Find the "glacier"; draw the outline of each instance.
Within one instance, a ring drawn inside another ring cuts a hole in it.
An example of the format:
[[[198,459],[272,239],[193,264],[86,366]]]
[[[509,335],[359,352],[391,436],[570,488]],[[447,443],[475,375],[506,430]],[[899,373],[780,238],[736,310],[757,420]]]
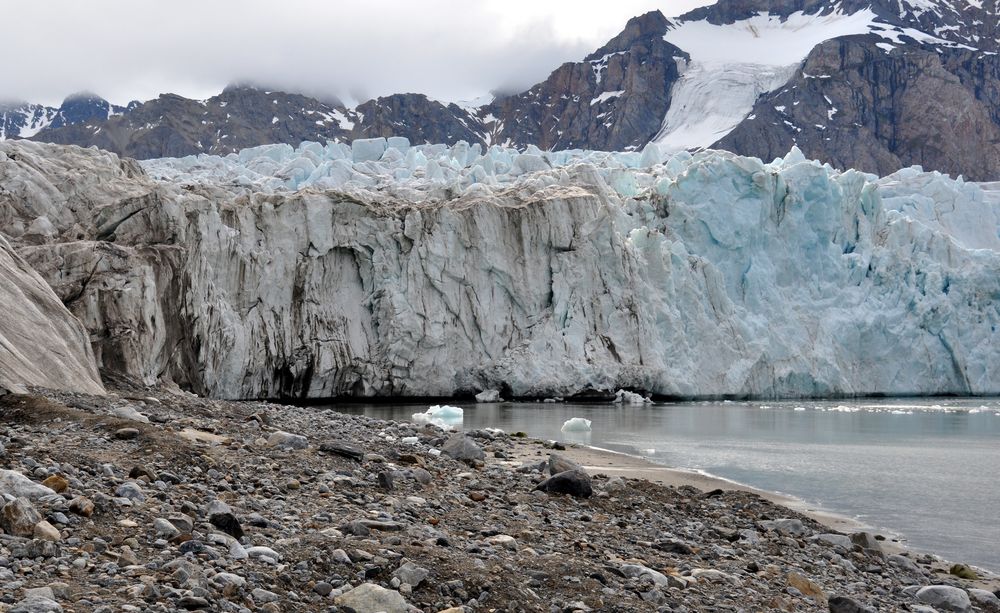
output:
[[[264,146],[223,157],[205,156],[136,162],[95,150],[11,141],[0,144],[0,230],[87,328],[101,372],[152,382],[171,382],[214,398],[448,396],[498,390],[504,398],[570,396],[595,390],[636,390],[671,397],[760,397],[937,394],[997,394],[1000,390],[997,323],[1000,318],[1000,199],[995,185],[979,185],[911,167],[885,178],[854,171],[841,172],[804,158],[797,150],[770,162],[714,151],[674,154],[523,150],[381,142],[356,148],[338,143]]]

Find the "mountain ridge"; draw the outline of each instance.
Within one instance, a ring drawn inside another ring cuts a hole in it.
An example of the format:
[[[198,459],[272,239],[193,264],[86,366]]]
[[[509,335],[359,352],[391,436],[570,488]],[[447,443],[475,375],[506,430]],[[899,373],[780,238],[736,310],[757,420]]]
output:
[[[0,108],[0,136],[97,147],[139,159],[211,153],[222,154],[261,144],[403,136],[416,143],[468,143],[559,149],[640,150],[651,141],[670,151],[713,147],[772,160],[794,146],[830,164],[885,174],[912,163],[977,180],[1000,179],[1000,30],[997,1],[943,0],[724,0],[671,19],[656,10],[630,19],[621,33],[581,60],[558,65],[547,78],[522,92],[498,96],[479,106],[442,102],[419,93],[398,93],[369,100],[353,108],[297,94],[246,86],[230,87],[205,102],[170,95],[124,107],[103,106],[92,98],[89,113],[69,114],[26,104],[17,122]]]

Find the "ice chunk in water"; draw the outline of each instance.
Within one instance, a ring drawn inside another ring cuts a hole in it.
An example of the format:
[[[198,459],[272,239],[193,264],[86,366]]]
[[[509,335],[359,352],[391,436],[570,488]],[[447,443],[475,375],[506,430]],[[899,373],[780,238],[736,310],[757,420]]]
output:
[[[615,400],[611,401],[615,404],[628,404],[639,405],[653,402],[649,399],[639,394],[622,389],[621,389],[616,392]]]
[[[494,389],[487,389],[475,395],[476,401],[480,403],[491,403],[502,402],[499,391]]]
[[[415,423],[436,425],[445,429],[452,429],[456,426],[462,424],[464,419],[464,412],[462,408],[446,405],[434,405],[423,413],[413,413],[412,418]]]
[[[565,421],[561,429],[562,432],[591,432],[591,420],[578,417],[574,417],[566,421]]]

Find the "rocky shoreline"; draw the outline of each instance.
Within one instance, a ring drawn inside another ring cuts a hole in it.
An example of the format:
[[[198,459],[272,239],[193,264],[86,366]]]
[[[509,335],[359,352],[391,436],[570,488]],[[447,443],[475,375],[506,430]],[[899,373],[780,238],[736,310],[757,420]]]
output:
[[[33,389],[31,394],[0,396],[0,492],[6,501],[0,512],[0,611],[21,613],[59,611],[452,611],[1000,611],[994,579],[966,567],[948,568],[935,556],[896,550],[873,534],[840,532],[753,492],[661,484],[574,462],[585,452],[490,429],[454,435],[434,427],[376,420],[323,409],[209,400],[174,390],[121,385],[104,397]]]

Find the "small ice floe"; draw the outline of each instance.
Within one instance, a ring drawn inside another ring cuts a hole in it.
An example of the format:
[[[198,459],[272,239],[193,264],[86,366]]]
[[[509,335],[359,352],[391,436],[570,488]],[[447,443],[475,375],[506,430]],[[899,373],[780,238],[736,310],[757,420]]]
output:
[[[845,412],[850,413],[854,412],[858,412],[862,409],[857,406],[841,405],[832,407],[828,409],[828,411],[839,412]]]
[[[494,389],[487,389],[475,395],[475,398],[478,403],[494,403],[503,401],[498,390]]]
[[[578,417],[574,417],[565,421],[561,429],[562,432],[591,432],[591,420]]]
[[[415,423],[422,424],[431,424],[446,429],[454,429],[463,423],[464,416],[464,412],[462,408],[446,405],[433,405],[425,413],[414,413],[411,418]]]
[[[903,410],[897,409],[891,411],[891,414],[896,415],[912,415],[914,411],[910,410]]]
[[[807,410],[806,407],[798,406],[793,408],[794,411],[805,411]]]
[[[558,397],[547,398],[543,399],[542,403],[557,403],[564,402],[564,397],[560,397],[556,396]]]
[[[625,404],[638,405],[652,403],[652,400],[637,393],[628,391],[620,388],[615,394],[615,398],[611,403],[618,404]]]

